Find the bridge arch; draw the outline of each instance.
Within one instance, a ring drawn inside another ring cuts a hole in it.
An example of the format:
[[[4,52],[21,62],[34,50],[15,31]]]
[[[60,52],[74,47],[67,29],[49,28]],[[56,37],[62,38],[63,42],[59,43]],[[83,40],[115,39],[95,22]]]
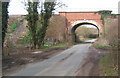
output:
[[[76,36],[75,31],[79,26],[86,25],[92,25],[96,27],[98,31],[98,38],[100,36],[101,32],[101,28],[100,24],[97,23],[97,22],[90,20],[80,20],[76,21],[71,24],[71,27],[72,39],[73,42],[76,42]]]

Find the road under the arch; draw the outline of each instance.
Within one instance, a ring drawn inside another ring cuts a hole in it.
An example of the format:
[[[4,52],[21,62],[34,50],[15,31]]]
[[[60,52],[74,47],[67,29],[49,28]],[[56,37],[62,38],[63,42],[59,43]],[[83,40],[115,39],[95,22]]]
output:
[[[85,28],[85,25],[89,25],[95,27],[96,27],[96,28],[98,31],[98,36],[97,37],[101,36],[100,35],[100,30],[96,25],[89,23],[81,23],[77,24],[74,26],[73,27],[71,30],[72,41],[74,42],[78,42],[77,39],[77,34],[76,36],[75,30],[79,27],[84,26]],[[88,26],[87,27],[88,29]]]

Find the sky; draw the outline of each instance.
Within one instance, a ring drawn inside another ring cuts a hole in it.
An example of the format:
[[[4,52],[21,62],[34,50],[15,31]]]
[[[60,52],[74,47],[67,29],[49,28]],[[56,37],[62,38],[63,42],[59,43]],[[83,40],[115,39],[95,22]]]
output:
[[[92,11],[107,10],[112,10],[113,12],[112,13],[118,14],[118,4],[119,0],[57,0],[59,1],[65,4],[66,4],[67,7],[63,7],[56,10],[56,14],[57,13],[60,11],[80,11],[78,12],[83,11]],[[23,3],[21,2],[25,0],[11,0],[10,4],[9,5],[8,12],[9,10],[9,15],[14,15],[18,14],[16,15],[20,14],[19,15],[23,14],[27,14],[27,11],[26,11]]]

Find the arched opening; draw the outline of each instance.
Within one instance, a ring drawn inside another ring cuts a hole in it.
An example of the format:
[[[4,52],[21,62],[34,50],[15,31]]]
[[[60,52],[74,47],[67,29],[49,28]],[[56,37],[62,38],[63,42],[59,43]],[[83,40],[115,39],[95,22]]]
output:
[[[80,23],[73,26],[71,31],[72,35],[72,38],[73,42],[79,42],[77,40],[77,36],[75,32],[78,27],[85,25],[91,25],[97,28],[98,32],[97,31],[97,36],[98,38],[100,34],[100,30],[97,25],[87,22],[82,22],[84,23]]]

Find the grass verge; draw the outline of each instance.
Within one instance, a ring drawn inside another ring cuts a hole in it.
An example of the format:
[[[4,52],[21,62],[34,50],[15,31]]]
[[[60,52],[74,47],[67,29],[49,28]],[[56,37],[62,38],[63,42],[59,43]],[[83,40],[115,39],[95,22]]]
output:
[[[96,48],[103,49],[109,49],[110,47],[111,46],[104,45],[97,43],[96,43],[92,45]]]
[[[117,68],[114,64],[113,57],[109,55],[107,55],[105,56],[100,59],[100,69],[102,70],[100,74],[102,76],[118,76],[118,72]]]

